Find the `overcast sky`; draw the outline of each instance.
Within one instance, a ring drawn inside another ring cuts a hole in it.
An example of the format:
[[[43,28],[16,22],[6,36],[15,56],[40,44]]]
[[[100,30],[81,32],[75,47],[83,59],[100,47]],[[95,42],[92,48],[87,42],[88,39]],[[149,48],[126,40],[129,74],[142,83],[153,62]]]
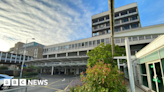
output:
[[[12,48],[17,41],[25,42],[27,38],[32,38],[33,36],[36,40],[35,41],[44,45],[49,45],[54,44],[86,38],[92,37],[91,36],[91,16],[108,10],[108,0],[0,0],[0,51],[7,51],[11,46]],[[164,24],[164,0],[115,0],[115,8],[126,5],[132,3],[137,2],[141,21],[141,25],[142,27],[150,25],[159,24],[163,22]],[[28,40],[29,43],[33,40]]]

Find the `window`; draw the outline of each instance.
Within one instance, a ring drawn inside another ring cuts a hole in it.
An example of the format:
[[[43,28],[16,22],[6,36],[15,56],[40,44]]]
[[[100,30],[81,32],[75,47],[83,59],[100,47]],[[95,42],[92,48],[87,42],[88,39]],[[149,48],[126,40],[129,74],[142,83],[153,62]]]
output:
[[[131,37],[128,37],[129,41],[131,41]]]
[[[84,46],[84,43],[82,43],[82,46]]]
[[[136,9],[131,9],[133,10],[129,10],[129,14],[130,13],[136,12]]]
[[[124,31],[125,30],[130,29],[129,26],[129,25],[122,27]]]
[[[56,47],[56,50],[58,50],[58,47]]]
[[[137,37],[133,37],[133,41],[137,41],[138,40]]]
[[[111,30],[107,30],[107,33],[111,33]]]
[[[65,50],[65,46],[63,46],[63,50]]]
[[[71,45],[69,45],[69,49],[71,49]]]
[[[114,32],[118,32],[121,31],[120,26],[119,28],[115,28]]]
[[[89,43],[90,47],[92,44],[92,42],[90,40]]]
[[[101,43],[104,43],[104,39],[101,39]]]
[[[61,50],[61,47],[59,45],[58,50]]]
[[[100,21],[104,21],[104,17],[103,17],[98,20]]]
[[[159,36],[157,35],[152,35],[153,38],[157,38]]]
[[[120,43],[120,39],[118,38],[116,38],[115,41],[116,43]]]
[[[75,48],[77,48],[77,44],[75,44]]]
[[[126,15],[127,13],[127,11],[125,11],[120,14],[122,15]]]
[[[85,42],[85,46],[87,47],[88,46],[88,42]]]
[[[56,49],[56,47],[54,47],[54,52]]]
[[[109,18],[109,14],[107,17],[106,15],[106,20],[110,19]]]
[[[78,47],[81,47],[81,43],[80,44],[79,42]]]
[[[131,25],[131,28],[137,28],[138,26],[138,24],[135,24]]]
[[[119,13],[115,13],[115,17],[119,17]]]
[[[110,26],[110,25],[109,21],[107,24],[106,22],[106,26]]]
[[[146,39],[151,39],[151,36],[149,34],[147,37],[146,35]]]
[[[93,45],[95,45],[95,41],[93,41]]]
[[[139,36],[139,40],[144,40],[144,36]]]
[[[93,36],[98,36],[99,34],[99,32],[95,33],[93,33]]]
[[[120,20],[116,20],[118,21],[115,21],[115,24],[120,24]]]
[[[106,44],[110,43],[109,42],[109,38],[106,38]]]
[[[97,44],[100,44],[100,40],[97,40]]]
[[[130,18],[130,21],[138,19],[137,18],[137,16],[134,16]]]
[[[99,24],[99,28],[103,28],[104,26],[104,24],[100,25]]]
[[[99,26],[94,26],[94,29],[97,29],[98,27]]]
[[[1,76],[0,75],[0,79],[6,78]]]
[[[121,42],[124,43],[125,42],[125,38],[121,38]]]
[[[72,44],[72,48],[74,48],[74,44]]]
[[[122,23],[130,21],[127,19],[129,18],[126,18],[122,20]]]
[[[102,31],[102,34],[105,34],[105,31]]]
[[[96,19],[92,21],[94,22],[92,23],[95,23],[99,21]]]

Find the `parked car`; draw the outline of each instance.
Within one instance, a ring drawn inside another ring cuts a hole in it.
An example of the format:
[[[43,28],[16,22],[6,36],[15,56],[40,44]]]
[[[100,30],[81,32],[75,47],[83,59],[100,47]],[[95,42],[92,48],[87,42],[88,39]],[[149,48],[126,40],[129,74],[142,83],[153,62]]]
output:
[[[12,79],[13,77],[14,76],[9,76],[4,74],[0,74],[0,88],[1,90],[5,90],[9,89],[10,86],[6,86],[2,85],[4,84],[4,79]]]

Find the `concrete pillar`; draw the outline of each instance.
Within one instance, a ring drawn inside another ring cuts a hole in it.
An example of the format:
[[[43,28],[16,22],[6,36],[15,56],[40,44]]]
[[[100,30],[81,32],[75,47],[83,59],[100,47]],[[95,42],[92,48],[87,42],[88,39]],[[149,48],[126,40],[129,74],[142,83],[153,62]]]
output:
[[[67,74],[66,70],[67,70],[65,66],[65,70],[64,74]]]
[[[68,52],[66,52],[66,57],[68,57]]]
[[[49,55],[47,55],[47,58],[49,58]]]
[[[21,56],[23,55],[20,55],[19,64],[21,61]],[[12,54],[11,55],[12,57]]]
[[[1,51],[0,58],[0,62],[2,57],[2,53]]]
[[[54,67],[55,66],[52,66],[51,75],[53,75]]]
[[[6,53],[5,61],[6,63],[8,53]]]
[[[118,58],[117,61],[118,69],[120,69],[120,63]]]
[[[133,70],[131,62],[131,55],[130,51],[129,40],[127,36],[125,39],[125,45],[127,58],[127,62],[128,68],[129,78],[130,82],[131,92],[135,92],[134,78],[133,74]]]
[[[16,53],[15,60],[15,64],[17,59],[17,55]]]
[[[56,59],[57,58],[57,54],[55,54]]]
[[[77,56],[79,56],[79,50],[77,53]]]

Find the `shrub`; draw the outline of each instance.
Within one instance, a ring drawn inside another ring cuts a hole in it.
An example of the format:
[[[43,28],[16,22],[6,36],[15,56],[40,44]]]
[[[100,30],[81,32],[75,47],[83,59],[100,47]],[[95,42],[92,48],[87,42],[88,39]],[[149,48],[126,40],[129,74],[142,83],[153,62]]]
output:
[[[81,76],[81,81],[83,82],[83,86],[79,86],[74,89],[75,91],[76,92],[87,92],[85,91],[90,92],[127,92],[126,86],[124,80],[123,82],[124,74],[118,70],[117,66],[112,67],[110,64],[104,64],[104,62],[102,61],[98,61],[100,62],[97,62],[95,66],[91,67],[89,66],[87,70],[86,71],[87,75],[85,77],[82,71]]]
[[[24,71],[23,76],[35,76],[39,74],[36,72],[25,72]]]
[[[6,66],[2,66],[1,65],[0,70],[8,70],[8,67]]]

